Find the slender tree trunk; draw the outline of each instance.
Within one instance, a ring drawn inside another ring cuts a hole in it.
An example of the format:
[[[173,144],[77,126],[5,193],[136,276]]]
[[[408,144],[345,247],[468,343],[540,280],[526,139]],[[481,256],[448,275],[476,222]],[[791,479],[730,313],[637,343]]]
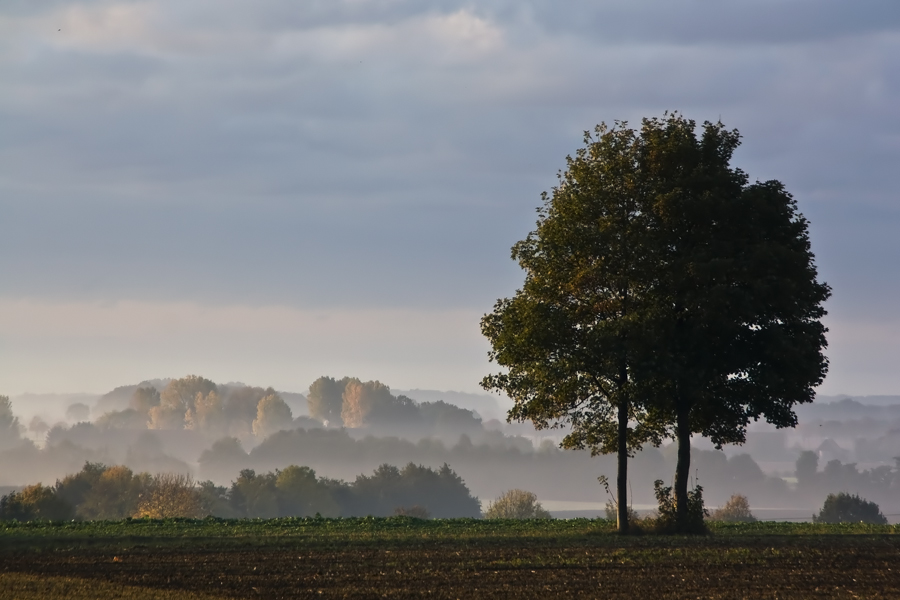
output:
[[[691,455],[690,450],[690,440],[691,436],[689,410],[679,401],[676,418],[677,458],[674,489],[675,497],[677,526],[679,530],[686,522],[688,501],[688,481],[690,470]]]
[[[627,488],[627,474],[628,450],[627,445],[628,423],[628,400],[623,400],[619,403],[618,413],[617,456],[618,460],[617,479],[617,517],[618,533],[627,534],[629,530]]]

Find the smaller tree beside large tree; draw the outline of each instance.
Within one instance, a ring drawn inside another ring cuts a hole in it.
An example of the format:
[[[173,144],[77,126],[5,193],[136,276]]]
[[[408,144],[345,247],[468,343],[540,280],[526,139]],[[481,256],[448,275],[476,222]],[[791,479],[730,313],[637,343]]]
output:
[[[585,146],[567,159],[567,170],[559,175],[560,182],[551,195],[544,194],[536,230],[512,247],[512,257],[525,270],[525,283],[513,298],[498,300],[493,312],[483,317],[480,328],[493,347],[488,357],[507,370],[484,378],[484,389],[506,393],[515,403],[508,418],[522,421],[529,420],[538,428],[570,425],[571,431],[562,441],[563,448],[588,449],[594,454],[617,453],[616,500],[619,532],[628,532],[627,491],[627,461],[630,453],[646,442],[661,443],[665,423],[654,418],[643,402],[642,381],[634,379],[637,363],[649,355],[646,321],[648,288],[653,282],[655,253],[648,247],[649,216],[647,184],[639,169],[644,142],[631,128],[599,126],[592,132],[585,132]]]

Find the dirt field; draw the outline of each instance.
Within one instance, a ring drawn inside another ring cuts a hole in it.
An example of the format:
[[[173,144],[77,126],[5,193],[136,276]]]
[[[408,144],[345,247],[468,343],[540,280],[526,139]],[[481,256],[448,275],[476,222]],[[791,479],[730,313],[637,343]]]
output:
[[[621,538],[603,521],[508,523],[417,521],[410,519],[371,519],[280,525],[258,521],[247,527],[184,522],[157,526],[156,535],[145,524],[86,524],[66,529],[64,525],[0,532],[0,598],[362,598],[555,598],[900,598],[900,538],[893,527],[828,528],[794,527],[721,528],[712,535],[694,538],[651,536]]]

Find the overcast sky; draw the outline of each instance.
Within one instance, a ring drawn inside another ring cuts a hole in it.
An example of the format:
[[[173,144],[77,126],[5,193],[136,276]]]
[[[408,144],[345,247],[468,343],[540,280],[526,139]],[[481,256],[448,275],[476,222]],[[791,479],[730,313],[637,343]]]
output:
[[[744,134],[734,162],[753,178],[783,180],[809,219],[820,274],[835,290],[828,307],[830,373],[823,394],[900,394],[900,235],[900,3],[896,0],[553,0],[414,1],[410,0],[235,0],[63,1],[4,0],[0,5],[0,393],[102,391],[144,379],[193,374],[302,392],[319,374],[379,379],[394,387],[477,391],[480,378],[491,370],[477,322],[499,297],[513,294],[523,278],[508,249],[532,229],[541,196],[595,123],[655,116],[673,108],[698,121],[719,119]]]

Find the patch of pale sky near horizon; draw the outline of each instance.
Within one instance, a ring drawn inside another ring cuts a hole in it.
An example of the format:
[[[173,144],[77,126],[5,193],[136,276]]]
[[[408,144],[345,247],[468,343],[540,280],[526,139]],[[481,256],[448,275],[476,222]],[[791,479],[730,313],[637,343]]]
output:
[[[195,373],[222,382],[236,380],[291,391],[304,391],[315,378],[324,375],[378,379],[397,389],[424,388],[478,392],[480,378],[498,368],[486,360],[487,345],[477,328],[481,313],[473,310],[341,309],[304,310],[287,306],[203,305],[189,302],[159,303],[133,301],[55,303],[39,300],[0,299],[0,393],[105,392],[114,387],[157,377],[175,377]],[[841,321],[828,317],[831,371],[818,393],[868,395],[896,393],[895,357],[900,355],[900,321]]]
[[[355,309],[304,310],[286,306],[202,305],[190,302],[164,303],[125,301],[103,303],[0,299],[0,394],[11,395],[70,391],[103,393],[117,386],[159,377],[179,377],[193,372],[220,382],[237,381],[301,393],[320,375],[380,380],[394,388],[440,389],[479,392],[478,382],[485,374],[487,346],[477,327],[481,314],[471,310]]]

